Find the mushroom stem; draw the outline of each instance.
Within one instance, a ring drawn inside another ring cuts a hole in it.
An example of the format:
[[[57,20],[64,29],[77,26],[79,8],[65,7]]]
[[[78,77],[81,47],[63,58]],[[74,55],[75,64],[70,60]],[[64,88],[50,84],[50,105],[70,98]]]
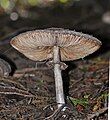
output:
[[[53,52],[54,56],[53,55],[54,69],[55,80],[56,92],[56,100],[58,104],[58,108],[59,108],[63,105],[65,104],[64,96],[63,87],[63,83],[61,74],[60,61],[60,57],[59,53],[60,55],[59,51],[60,53],[59,48],[58,46],[54,46]]]

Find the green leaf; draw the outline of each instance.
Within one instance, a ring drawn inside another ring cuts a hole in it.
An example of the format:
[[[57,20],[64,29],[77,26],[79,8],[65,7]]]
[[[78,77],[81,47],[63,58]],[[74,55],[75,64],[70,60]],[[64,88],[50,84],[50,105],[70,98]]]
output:
[[[43,84],[43,80],[37,80],[37,84],[36,82],[37,85],[42,86]]]
[[[89,104],[88,99],[84,98],[80,99],[69,97],[69,98],[71,101],[75,106],[79,104],[80,105],[84,106],[85,107]]]
[[[67,3],[69,1],[67,0],[58,0],[62,3]]]
[[[103,93],[101,96],[101,97],[106,98],[110,95],[107,93]]]
[[[9,8],[10,4],[10,1],[8,0],[0,0],[0,4],[2,8],[6,9]]]
[[[32,6],[36,6],[37,5],[39,1],[37,0],[28,0],[28,3]]]

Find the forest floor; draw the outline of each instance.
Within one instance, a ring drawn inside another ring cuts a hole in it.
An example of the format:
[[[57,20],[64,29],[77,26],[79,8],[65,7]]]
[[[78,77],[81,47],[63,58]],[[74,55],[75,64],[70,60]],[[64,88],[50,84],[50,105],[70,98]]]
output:
[[[1,60],[0,63],[0,120],[54,120],[108,120],[108,103],[109,73],[110,41],[110,25],[106,24],[102,21],[102,17],[105,11],[98,9],[95,5],[87,7],[80,7],[74,5],[74,6],[63,8],[65,7],[53,7],[48,9],[38,8],[29,9],[28,11],[32,16],[28,18],[24,18],[21,16],[19,16],[18,20],[14,21],[11,20],[9,14],[4,15],[0,16],[0,58],[7,61],[11,66],[12,71],[10,76],[4,76],[8,69],[7,64],[3,65]],[[10,46],[9,42],[11,38],[24,31],[31,30],[32,28],[36,29],[54,27],[59,27],[66,28],[89,34],[91,34],[96,37],[102,41],[102,45],[100,49],[91,55],[83,59],[77,60],[75,61],[65,62],[68,66],[67,70],[62,71],[62,75],[64,84],[64,90],[66,98],[66,105],[61,111],[57,111],[57,106],[56,102],[54,74],[52,69],[48,68],[45,62],[37,63],[30,60]]]
[[[5,77],[1,76],[0,79],[0,94],[0,108],[0,119],[3,120],[43,120],[50,116],[50,120],[53,118],[57,120],[86,120],[98,118],[100,120],[107,120],[108,93],[108,81],[109,61],[108,59],[110,55],[110,52],[107,52],[101,55],[89,58],[88,57],[80,60],[76,61],[67,62],[68,68],[64,71],[62,71],[62,75],[64,83],[64,89],[65,93],[67,96],[67,104],[65,108],[59,112],[55,114],[54,113],[57,109],[57,107],[55,95],[55,84],[53,70],[48,68],[45,63],[41,62],[42,63],[37,63],[37,67],[34,66],[36,66],[36,62],[31,61],[21,54],[14,49],[12,48],[8,48],[11,46],[7,45],[6,44],[5,49],[7,48],[7,57],[14,61],[14,64],[10,63],[14,72],[9,77]],[[1,46],[1,49],[5,47]],[[4,57],[3,55],[2,58]],[[4,69],[6,68],[1,68]]]

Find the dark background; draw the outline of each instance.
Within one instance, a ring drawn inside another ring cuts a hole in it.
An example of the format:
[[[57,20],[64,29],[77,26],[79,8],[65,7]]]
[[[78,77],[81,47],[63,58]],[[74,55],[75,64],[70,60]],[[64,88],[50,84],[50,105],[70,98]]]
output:
[[[81,32],[87,33],[96,37],[102,41],[103,43],[103,48],[104,46],[103,52],[109,49],[110,45],[109,39],[110,37],[110,1],[108,0],[59,0],[1,0],[0,3],[0,39],[6,39],[8,42],[9,36],[15,36],[15,35],[28,30],[34,29],[38,29],[52,27],[60,27],[78,31]],[[13,34],[11,33],[16,32]]]

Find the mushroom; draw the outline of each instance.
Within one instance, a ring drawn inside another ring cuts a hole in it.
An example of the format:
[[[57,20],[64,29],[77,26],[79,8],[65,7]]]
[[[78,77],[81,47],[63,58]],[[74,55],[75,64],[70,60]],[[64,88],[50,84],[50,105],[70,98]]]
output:
[[[93,53],[94,52],[101,46],[101,42],[96,38],[85,34],[73,31],[67,29],[57,28],[47,28],[49,29],[39,30],[29,31],[21,34],[13,38],[10,43],[16,49],[30,59],[36,61],[50,60],[51,59],[53,60],[54,70],[55,81],[56,91],[56,100],[59,108],[66,103],[65,102],[65,101],[63,89],[63,85],[61,73],[62,68],[61,65],[64,65],[65,68],[65,64],[62,64],[61,60],[62,61],[69,61],[78,59],[83,58],[88,55]]]
[[[6,61],[0,58],[0,76],[3,77],[8,77],[11,72],[11,68],[10,64]]]

